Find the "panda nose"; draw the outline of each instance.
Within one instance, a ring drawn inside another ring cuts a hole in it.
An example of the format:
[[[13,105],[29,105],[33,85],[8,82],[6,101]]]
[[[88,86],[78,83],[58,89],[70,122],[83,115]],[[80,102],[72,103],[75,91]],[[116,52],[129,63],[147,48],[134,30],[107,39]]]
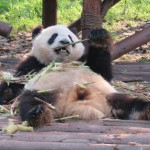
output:
[[[65,39],[62,40],[59,42],[63,45],[68,44],[71,42]]]

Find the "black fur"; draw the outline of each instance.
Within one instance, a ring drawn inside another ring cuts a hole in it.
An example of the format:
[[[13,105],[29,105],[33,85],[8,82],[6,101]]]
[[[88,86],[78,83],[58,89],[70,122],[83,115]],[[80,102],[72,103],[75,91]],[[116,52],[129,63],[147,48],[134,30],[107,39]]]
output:
[[[126,94],[121,94],[115,93],[117,94],[112,94],[107,96],[106,98],[108,101],[108,102],[112,107],[115,111],[116,112],[115,117],[119,118],[120,119],[132,119],[130,118],[129,118],[131,113],[142,112],[144,112],[147,108],[148,107],[150,106],[150,102],[144,100],[140,98],[132,97]]]
[[[56,100],[57,92],[52,92],[54,93],[47,92],[39,93],[36,91],[31,91],[27,90],[23,93],[22,94],[20,98],[21,100],[20,106],[19,104],[20,112],[19,110],[20,114],[22,120],[26,120],[27,119],[26,116],[29,111],[34,107],[37,105],[42,104],[43,104],[42,102],[35,100],[35,97],[47,102],[53,105],[57,102]]]
[[[9,83],[9,86],[6,82],[2,82],[0,85],[0,104],[5,104],[17,96],[21,93],[24,86],[25,85],[14,83]]]
[[[33,39],[39,34],[40,34],[43,28],[43,26],[41,25],[37,27],[32,31],[32,39]]]
[[[107,81],[111,81],[112,77],[112,72],[111,59],[110,48],[109,50],[110,44],[105,38],[110,38],[107,31],[104,29],[98,29],[100,30],[96,30],[92,31],[90,35],[89,36],[90,41],[90,45],[88,49],[88,53],[86,57],[87,57],[87,61],[86,65],[90,67],[93,71],[102,75]]]
[[[48,44],[51,45],[53,44],[58,35],[57,33],[56,33],[52,35],[48,41]]]
[[[49,122],[50,118],[47,117],[52,115],[50,114],[51,110],[41,101],[39,101],[35,98],[38,98],[53,105],[55,105],[56,101],[57,102],[56,98],[57,94],[56,92],[58,91],[52,93],[48,92],[39,93],[36,91],[31,91],[27,90],[19,97],[20,101],[21,101],[19,105],[19,110],[20,116],[22,121],[26,120],[28,121],[30,125],[37,126],[41,126],[39,125],[45,124]],[[44,114],[45,112],[46,114],[46,115]],[[47,108],[47,112],[46,110]],[[45,118],[46,117],[48,118]]]
[[[14,98],[19,95],[22,91],[24,87],[24,85],[22,84],[13,83],[9,83],[9,84],[8,86],[7,82],[3,81],[0,85],[0,104],[5,104],[7,103]],[[20,77],[20,76],[28,74],[30,72],[32,73],[40,71],[43,67],[44,67],[46,66],[42,64],[34,57],[28,57],[27,59],[20,63],[18,67],[14,76],[16,77]]]
[[[70,39],[72,43],[74,43],[74,42],[71,36],[69,34],[68,36]],[[76,44],[72,44],[72,47],[75,47],[75,45]]]
[[[76,27],[74,27],[70,29],[72,32],[73,33],[77,36],[78,32]]]
[[[28,74],[29,72],[33,72],[32,73],[40,71],[44,66],[45,68],[45,65],[40,63],[35,57],[30,57],[32,56],[29,57],[18,65],[17,70],[14,76],[17,77]]]

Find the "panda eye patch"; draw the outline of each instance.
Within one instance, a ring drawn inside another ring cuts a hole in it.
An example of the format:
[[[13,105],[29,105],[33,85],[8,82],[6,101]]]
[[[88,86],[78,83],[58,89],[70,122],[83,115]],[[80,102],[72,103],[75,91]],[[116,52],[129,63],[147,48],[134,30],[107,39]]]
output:
[[[68,36],[70,39],[72,43],[74,43],[74,42],[71,36],[69,34]],[[73,48],[75,45],[75,44],[72,44]]]
[[[55,40],[58,35],[57,33],[54,33],[50,38],[48,41],[48,43],[50,46],[53,42],[54,43]]]

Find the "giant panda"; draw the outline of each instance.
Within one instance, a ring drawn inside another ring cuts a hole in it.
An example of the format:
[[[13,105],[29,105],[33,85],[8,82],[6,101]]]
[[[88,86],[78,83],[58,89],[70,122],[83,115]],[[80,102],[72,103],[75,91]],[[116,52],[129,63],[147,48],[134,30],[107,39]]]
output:
[[[22,121],[26,120],[32,126],[37,127],[49,124],[55,119],[65,117],[78,115],[79,119],[86,120],[91,120],[107,118],[130,119],[139,120],[150,120],[150,102],[124,94],[120,93],[107,81],[100,75],[94,72],[90,69],[82,65],[77,66],[76,62],[72,62],[73,65],[64,62],[56,65],[54,70],[52,69],[45,69],[34,77],[25,85],[25,89],[23,93],[18,97],[19,105],[19,114]],[[48,107],[50,103],[54,107]]]
[[[18,76],[24,75],[30,72],[34,72],[38,73],[25,85],[23,92],[18,96],[19,106],[19,115],[22,121],[27,120],[29,124],[35,127],[46,125],[46,124],[51,122],[55,118],[59,118],[72,115],[79,115],[79,118],[87,120],[98,119],[113,117],[121,119],[135,119],[150,120],[149,110],[150,112],[150,102],[120,93],[109,83],[112,79],[111,64],[111,58],[110,53],[112,41],[108,33],[105,29],[98,29],[92,30],[89,36],[89,45],[86,50],[82,43],[78,43],[56,51],[54,49],[59,46],[65,44],[78,41],[78,37],[66,27],[61,25],[57,25],[42,30],[39,28],[35,29],[33,33],[33,46],[31,51],[26,59],[20,63],[15,75]],[[5,99],[4,95],[11,98],[17,95],[22,87],[12,84],[8,85],[3,85],[0,89],[1,102]],[[55,62],[58,65],[56,70],[49,71],[49,66]],[[68,61],[76,61],[73,67]],[[77,65],[82,60],[85,65]],[[50,107],[47,103],[52,104],[55,108]],[[18,90],[14,88],[18,86]]]
[[[69,60],[80,61],[86,62],[85,63],[85,65],[89,66],[93,71],[99,74],[101,74],[102,77],[108,81],[111,81],[112,77],[111,62],[111,57],[110,53],[112,44],[112,42],[111,38],[109,34],[106,29],[101,29],[93,30],[89,36],[89,41],[87,49],[81,42],[59,49],[54,49],[65,44],[71,43],[79,41],[79,39],[75,33],[74,33],[64,25],[54,25],[44,29],[40,26],[39,26],[33,30],[32,35],[33,39],[33,43],[32,50],[26,55],[25,59],[20,62],[17,66],[16,71],[14,75],[14,77],[18,77],[29,74],[30,73],[37,73],[43,68],[54,61],[57,62],[61,62]],[[8,103],[10,100],[17,96],[21,92],[24,87],[24,85],[15,83],[9,83],[9,86],[5,81],[0,84],[0,104]]]

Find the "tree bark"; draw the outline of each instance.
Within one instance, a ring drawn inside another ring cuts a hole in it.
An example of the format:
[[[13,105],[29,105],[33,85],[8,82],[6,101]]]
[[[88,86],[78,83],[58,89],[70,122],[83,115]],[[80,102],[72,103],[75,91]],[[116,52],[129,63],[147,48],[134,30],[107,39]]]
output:
[[[145,44],[150,41],[150,27],[148,27],[142,30],[137,32],[131,36],[130,36],[127,38],[115,44],[113,49],[111,53],[112,55],[112,60],[116,59],[136,48],[144,44]]]
[[[81,19],[82,23],[82,37],[83,39],[87,38],[92,28],[96,28],[99,24],[100,25],[99,28],[101,28],[102,21],[101,23],[98,19],[97,20],[98,16],[100,16],[101,5],[100,4],[100,0],[83,0],[83,5],[82,20]],[[96,17],[97,15],[97,19]]]
[[[42,15],[42,23],[44,28],[47,28],[49,26],[56,25],[57,23],[57,0],[43,0],[43,4]]]
[[[140,143],[130,142],[130,143],[126,145],[120,144],[110,144],[96,143],[96,142],[91,140],[91,143],[86,143],[88,142],[84,140],[84,144],[81,140],[80,142],[80,138],[78,137],[79,140],[75,140],[71,142],[61,143],[63,142],[28,142],[18,141],[6,140],[0,141],[0,148],[3,150],[38,150],[148,150],[150,149],[150,145],[141,145]]]
[[[109,1],[111,0],[106,0],[101,4],[100,2],[99,5],[101,5],[101,9],[99,13],[100,15],[101,13],[102,18],[104,18],[108,10],[113,6],[121,0],[115,0]],[[76,27],[78,32],[81,30],[81,17],[75,21],[68,26],[69,28],[73,28]]]
[[[0,21],[0,35],[5,37],[8,38],[12,29],[12,26],[6,23]]]

